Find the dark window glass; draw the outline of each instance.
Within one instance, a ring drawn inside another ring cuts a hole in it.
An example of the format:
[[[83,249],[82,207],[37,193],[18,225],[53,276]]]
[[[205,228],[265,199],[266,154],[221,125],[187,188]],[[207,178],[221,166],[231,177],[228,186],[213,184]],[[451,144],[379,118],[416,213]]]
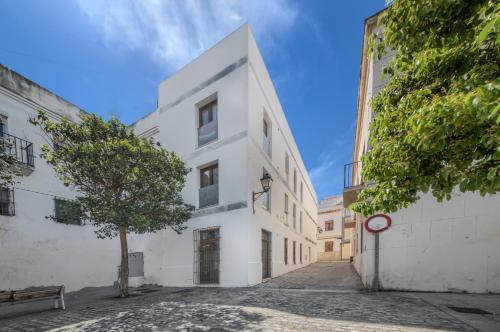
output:
[[[200,169],[200,181],[201,187],[204,187],[216,184],[218,184],[218,164],[215,164],[202,169]]]
[[[215,120],[216,120],[217,105],[217,101],[216,100],[204,106],[199,109],[199,127],[201,127]]]
[[[332,231],[334,228],[334,222],[332,221],[326,221],[325,224],[325,231]]]
[[[284,260],[286,266],[288,263],[288,240],[286,237],[284,240]]]

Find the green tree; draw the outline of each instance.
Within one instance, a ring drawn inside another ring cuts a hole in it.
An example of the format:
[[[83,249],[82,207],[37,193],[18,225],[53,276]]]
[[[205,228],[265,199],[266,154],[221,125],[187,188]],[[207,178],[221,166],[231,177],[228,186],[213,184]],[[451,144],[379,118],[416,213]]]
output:
[[[182,225],[191,217],[192,207],[184,202],[180,194],[185,182],[185,177],[190,171],[182,160],[174,153],[155,146],[152,140],[138,137],[117,119],[106,121],[95,115],[82,115],[80,122],[74,123],[64,118],[58,122],[51,121],[41,110],[37,117],[30,120],[34,125],[39,125],[50,138],[53,143],[51,147],[43,144],[41,156],[52,166],[64,184],[74,186],[79,194],[74,202],[81,209],[80,217],[97,227],[96,232],[98,238],[110,238],[119,236],[121,248],[120,291],[122,297],[128,296],[128,256],[127,233],[139,234],[156,232],[169,227],[179,234],[186,227]]]
[[[484,0],[415,0],[411,1],[397,1],[381,16],[379,23],[384,27],[383,36],[371,43],[376,57],[380,58],[387,49],[395,50],[396,55],[383,73],[390,76],[384,88],[372,101],[372,108],[375,116],[370,126],[370,141],[371,149],[362,159],[364,180],[373,184],[361,192],[358,202],[351,208],[368,216],[376,211],[393,212],[409,205],[419,199],[418,193],[431,191],[438,201],[451,198],[452,190],[457,187],[462,191],[475,191],[482,195],[497,193],[500,189],[500,81],[499,77],[500,55],[500,2]]]
[[[15,181],[15,176],[22,176],[21,167],[19,162],[15,158],[14,154],[12,153],[14,148],[8,137],[1,133],[0,138],[0,187],[8,187],[12,186]]]

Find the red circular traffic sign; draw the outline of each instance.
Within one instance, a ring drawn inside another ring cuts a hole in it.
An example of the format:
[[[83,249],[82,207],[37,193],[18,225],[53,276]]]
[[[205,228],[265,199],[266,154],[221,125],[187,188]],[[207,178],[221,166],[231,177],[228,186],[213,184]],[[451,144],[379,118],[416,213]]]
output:
[[[387,215],[383,214],[377,214],[370,217],[365,221],[364,225],[366,230],[372,233],[378,233],[383,231],[389,228],[392,222],[391,218]]]

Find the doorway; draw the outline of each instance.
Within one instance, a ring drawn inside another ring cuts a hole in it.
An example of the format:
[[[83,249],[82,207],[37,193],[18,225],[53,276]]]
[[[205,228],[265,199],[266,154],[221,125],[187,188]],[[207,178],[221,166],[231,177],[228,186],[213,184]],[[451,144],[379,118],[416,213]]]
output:
[[[271,233],[264,230],[262,230],[262,236],[261,234],[262,242],[262,277],[263,279],[272,277],[271,276]]]
[[[198,247],[199,263],[199,283],[206,284],[215,284],[219,283],[219,254],[220,250],[219,241],[220,240],[218,227],[213,229],[203,230],[199,233],[200,238]]]

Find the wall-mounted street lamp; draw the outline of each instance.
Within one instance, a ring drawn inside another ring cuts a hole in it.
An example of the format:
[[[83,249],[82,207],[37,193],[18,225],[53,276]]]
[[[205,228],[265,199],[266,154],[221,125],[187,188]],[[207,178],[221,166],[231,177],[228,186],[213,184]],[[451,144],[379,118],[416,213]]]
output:
[[[271,176],[267,173],[263,175],[263,176],[260,180],[262,187],[263,191],[259,192],[253,192],[253,213],[255,213],[255,202],[262,194],[267,192],[270,190],[273,180]]]

